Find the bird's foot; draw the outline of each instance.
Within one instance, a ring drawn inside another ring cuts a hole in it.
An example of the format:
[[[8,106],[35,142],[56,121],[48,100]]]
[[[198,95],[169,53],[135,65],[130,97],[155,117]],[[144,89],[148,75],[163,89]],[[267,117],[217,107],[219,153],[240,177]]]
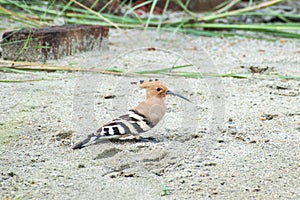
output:
[[[138,137],[140,138],[135,138],[135,141],[140,142],[145,142],[158,143],[161,141],[156,138],[152,137]]]

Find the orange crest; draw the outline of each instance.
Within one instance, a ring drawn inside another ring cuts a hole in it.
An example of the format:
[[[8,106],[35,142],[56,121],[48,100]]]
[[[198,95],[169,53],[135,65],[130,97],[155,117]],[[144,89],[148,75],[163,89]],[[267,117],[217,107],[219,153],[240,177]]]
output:
[[[147,96],[148,98],[154,96],[161,97],[165,97],[168,90],[166,86],[161,83],[158,79],[152,80],[151,79],[148,81],[140,81],[140,83],[139,87],[141,88],[145,88],[147,91]]]

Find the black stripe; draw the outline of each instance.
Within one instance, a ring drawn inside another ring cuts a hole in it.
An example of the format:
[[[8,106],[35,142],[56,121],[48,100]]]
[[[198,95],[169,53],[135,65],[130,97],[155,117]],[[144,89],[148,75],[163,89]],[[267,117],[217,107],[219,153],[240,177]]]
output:
[[[127,114],[127,115],[120,116],[119,118],[123,119],[129,122],[135,122],[140,121],[140,120],[133,117],[129,117],[131,116]]]
[[[112,127],[114,134],[115,135],[120,135],[121,134],[118,127]]]
[[[110,135],[109,132],[109,128],[104,128],[106,127],[103,128],[104,134],[105,136],[109,136]]]
[[[133,117],[128,118],[131,119],[129,120],[135,122],[140,121],[140,120]]]
[[[140,113],[135,110],[132,109],[128,111],[131,111],[140,116],[143,118],[146,118],[146,116]]]
[[[133,126],[137,131],[139,133],[145,132],[145,130],[144,130],[136,123],[131,123],[132,126],[133,124]]]
[[[155,127],[154,126],[149,120],[145,119],[142,120],[151,128]]]

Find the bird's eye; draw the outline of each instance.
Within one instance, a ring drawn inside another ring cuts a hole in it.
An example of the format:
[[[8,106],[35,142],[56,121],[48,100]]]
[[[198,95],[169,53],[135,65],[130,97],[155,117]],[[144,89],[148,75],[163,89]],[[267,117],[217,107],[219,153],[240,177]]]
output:
[[[159,92],[160,90],[161,92],[161,88],[160,88],[155,89]]]

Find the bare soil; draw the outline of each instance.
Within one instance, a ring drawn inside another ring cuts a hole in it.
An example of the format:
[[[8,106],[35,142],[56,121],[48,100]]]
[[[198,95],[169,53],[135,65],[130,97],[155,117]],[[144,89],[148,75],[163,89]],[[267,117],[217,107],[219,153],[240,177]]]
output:
[[[80,54],[57,61],[51,61],[55,65],[66,65],[85,68],[107,69],[113,67],[130,71],[136,71],[189,64],[194,65],[181,71],[228,74],[251,74],[250,78],[242,79],[225,77],[187,78],[155,75],[172,90],[190,98],[193,104],[175,97],[167,97],[168,109],[163,121],[146,135],[158,138],[160,142],[105,141],[74,152],[71,148],[73,143],[79,141],[109,120],[122,114],[145,98],[145,92],[130,82],[151,78],[147,76],[118,76],[106,74],[81,72],[54,72],[0,73],[0,80],[20,80],[24,82],[0,82],[1,105],[0,110],[0,177],[1,199],[249,199],[300,199],[300,103],[300,79],[281,79],[276,74],[300,76],[300,46],[297,40],[262,41],[243,38],[231,38],[227,39],[187,36],[179,34],[129,30],[122,32],[110,30],[109,48],[102,51]]]

